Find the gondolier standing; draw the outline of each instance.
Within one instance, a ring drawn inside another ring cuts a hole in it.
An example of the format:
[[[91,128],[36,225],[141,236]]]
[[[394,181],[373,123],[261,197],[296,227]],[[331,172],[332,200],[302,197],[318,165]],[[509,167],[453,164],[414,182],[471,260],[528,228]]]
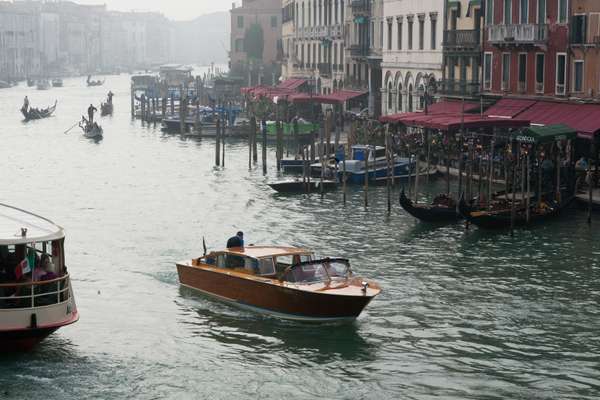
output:
[[[109,91],[107,95],[107,98],[108,104],[112,104],[112,99],[114,95],[112,92],[113,91]]]
[[[28,111],[29,105],[29,101],[28,96],[25,96],[23,105],[23,109],[26,113]]]
[[[88,108],[88,120],[91,125],[93,123],[94,113],[98,110],[92,105],[94,104],[90,104],[90,105]]]

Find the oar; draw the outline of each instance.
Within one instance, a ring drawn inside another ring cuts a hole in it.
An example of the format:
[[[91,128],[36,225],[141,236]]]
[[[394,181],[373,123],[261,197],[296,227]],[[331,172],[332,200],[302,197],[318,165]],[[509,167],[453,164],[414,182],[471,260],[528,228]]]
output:
[[[64,132],[64,134],[66,134],[72,130],[74,128],[81,122],[79,121],[77,121],[74,125]]]

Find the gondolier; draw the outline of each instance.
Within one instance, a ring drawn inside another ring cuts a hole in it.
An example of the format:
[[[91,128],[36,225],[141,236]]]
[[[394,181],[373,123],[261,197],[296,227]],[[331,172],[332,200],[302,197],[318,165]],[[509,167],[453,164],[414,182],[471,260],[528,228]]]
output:
[[[113,91],[109,91],[107,95],[107,100],[108,104],[112,104],[112,99],[114,95],[112,92]]]
[[[94,104],[90,104],[90,105],[88,108],[88,118],[89,124],[91,124],[93,123],[94,113],[98,110],[92,105]]]
[[[23,105],[23,109],[26,113],[29,107],[29,101],[28,96],[25,96]]]

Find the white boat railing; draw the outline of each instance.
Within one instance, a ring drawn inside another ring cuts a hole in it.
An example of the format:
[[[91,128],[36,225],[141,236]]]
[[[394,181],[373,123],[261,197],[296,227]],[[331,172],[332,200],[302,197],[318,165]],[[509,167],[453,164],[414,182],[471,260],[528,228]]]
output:
[[[21,283],[6,283],[0,284],[0,310],[13,309],[27,309],[63,303],[69,300],[71,296],[70,276],[67,274],[64,276],[53,280]],[[21,291],[29,290],[30,292],[21,296]],[[7,292],[12,292],[10,295],[6,295]]]

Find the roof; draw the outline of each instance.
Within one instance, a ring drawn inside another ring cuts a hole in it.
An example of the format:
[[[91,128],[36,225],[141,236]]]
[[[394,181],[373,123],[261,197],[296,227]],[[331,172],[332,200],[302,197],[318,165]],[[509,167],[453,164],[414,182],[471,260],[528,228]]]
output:
[[[309,254],[313,252],[309,250],[301,248],[294,247],[276,246],[248,246],[241,248],[230,248],[222,251],[226,252],[255,258],[267,257],[271,256],[292,255],[296,255]]]
[[[522,99],[500,99],[498,102],[485,111],[484,115],[492,117],[503,118],[513,118],[515,117],[535,104],[537,102],[534,100]]]
[[[517,116],[521,119],[526,119],[530,120],[532,124],[547,125],[563,124],[568,126],[577,131],[580,137],[591,139],[595,135],[600,134],[600,105],[594,104],[583,104],[563,103],[544,101],[539,101]]]
[[[532,126],[525,129],[523,131],[516,135],[516,140],[522,142],[538,143],[539,144],[547,143],[559,140],[575,139],[577,136],[577,132],[573,129],[567,126],[560,124],[556,125],[540,126]]]
[[[428,106],[428,113],[436,113],[461,114],[463,111],[463,101],[450,101],[447,100],[434,103]],[[464,102],[464,112],[467,113],[472,111],[479,110],[480,104],[476,102]]]
[[[392,122],[401,123],[405,125],[451,132],[459,131],[461,128],[468,129],[473,129],[490,127],[505,128],[517,128],[529,126],[529,121],[521,119],[508,119],[485,117],[478,114],[441,114],[408,113],[404,114],[398,114],[381,118],[381,122]]]
[[[0,203],[0,245],[12,245],[37,242],[55,240],[64,238],[64,232],[62,227],[45,218],[15,207]],[[26,229],[26,236],[22,236],[22,229]]]

